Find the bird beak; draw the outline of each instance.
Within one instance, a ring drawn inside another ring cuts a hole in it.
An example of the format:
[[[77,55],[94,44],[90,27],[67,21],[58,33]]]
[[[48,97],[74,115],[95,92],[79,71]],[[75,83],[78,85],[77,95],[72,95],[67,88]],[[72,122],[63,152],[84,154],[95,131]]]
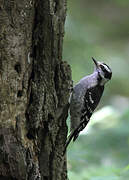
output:
[[[97,69],[99,68],[99,65],[97,61],[92,57],[92,59]]]

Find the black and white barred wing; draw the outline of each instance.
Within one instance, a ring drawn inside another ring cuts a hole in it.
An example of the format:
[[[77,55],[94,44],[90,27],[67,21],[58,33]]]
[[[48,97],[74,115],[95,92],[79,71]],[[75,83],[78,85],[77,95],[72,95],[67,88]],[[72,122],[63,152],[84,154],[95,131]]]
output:
[[[103,92],[104,88],[105,87],[96,86],[96,87],[88,89],[84,95],[77,94],[77,93],[79,91],[73,93],[71,97],[71,106],[70,110],[71,120],[71,133],[68,138],[67,140],[65,149],[66,149],[71,140],[75,141],[77,138],[80,132],[81,131],[85,128],[88,123],[93,112],[97,106],[99,102]],[[77,98],[78,97],[83,98],[81,100]],[[77,97],[75,96],[77,95]]]
[[[83,98],[83,105],[81,106],[80,115],[80,122],[76,129],[77,130],[74,130],[73,142],[74,141],[77,139],[77,138],[80,132],[81,131],[86,127],[95,108],[95,104],[93,103],[95,103],[92,96],[92,92],[89,90],[87,90],[87,91]]]
[[[82,110],[80,111],[82,112],[81,121],[89,121],[91,116],[92,116],[92,115],[98,104],[102,95],[104,88],[105,87],[97,86],[96,87],[88,89],[85,95],[84,101],[84,105]]]

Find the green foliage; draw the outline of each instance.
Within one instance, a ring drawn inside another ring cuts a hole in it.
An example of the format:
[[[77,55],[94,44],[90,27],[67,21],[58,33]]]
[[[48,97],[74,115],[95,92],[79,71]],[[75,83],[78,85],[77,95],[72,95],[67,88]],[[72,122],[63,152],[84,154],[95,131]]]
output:
[[[117,124],[116,123],[111,127],[113,128],[108,128],[104,127],[103,130],[101,125],[102,121],[98,122],[97,123],[97,127],[95,123],[92,127],[92,130],[87,134],[85,135],[81,135],[77,141],[76,140],[75,144],[71,144],[68,150],[68,160],[69,176],[70,180],[77,180],[75,179],[84,180],[107,180],[105,179],[112,180],[123,180],[128,180],[129,176],[129,158],[128,154],[129,144],[129,111],[123,114],[124,115],[119,116]],[[109,120],[107,119],[107,123],[109,123]],[[92,121],[94,121],[93,118]]]

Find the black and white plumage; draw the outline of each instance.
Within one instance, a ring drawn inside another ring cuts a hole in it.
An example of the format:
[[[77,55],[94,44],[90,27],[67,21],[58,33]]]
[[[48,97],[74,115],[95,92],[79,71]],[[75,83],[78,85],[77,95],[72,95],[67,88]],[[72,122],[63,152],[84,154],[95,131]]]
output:
[[[80,132],[81,131],[85,128],[89,121],[92,114],[96,108],[99,102],[104,90],[104,86],[107,81],[111,79],[112,76],[112,72],[108,65],[105,65],[107,64],[101,62],[97,62],[93,57],[92,59],[95,65],[95,69],[93,73],[90,75],[86,76],[79,81],[74,87],[70,98],[70,115],[71,129],[71,133],[68,138],[66,144],[65,149],[65,151],[72,138],[74,142],[77,138]]]

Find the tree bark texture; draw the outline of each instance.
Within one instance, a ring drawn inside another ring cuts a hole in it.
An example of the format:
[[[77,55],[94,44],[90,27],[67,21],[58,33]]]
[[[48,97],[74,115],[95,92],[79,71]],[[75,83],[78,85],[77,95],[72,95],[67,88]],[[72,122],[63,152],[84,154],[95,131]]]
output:
[[[62,61],[62,47],[64,32],[64,25],[66,14],[66,0],[0,0],[0,180],[66,180],[67,178],[66,158],[62,154],[67,134],[67,128],[66,121],[68,113],[68,100],[70,91],[71,73],[70,67],[66,62]]]

